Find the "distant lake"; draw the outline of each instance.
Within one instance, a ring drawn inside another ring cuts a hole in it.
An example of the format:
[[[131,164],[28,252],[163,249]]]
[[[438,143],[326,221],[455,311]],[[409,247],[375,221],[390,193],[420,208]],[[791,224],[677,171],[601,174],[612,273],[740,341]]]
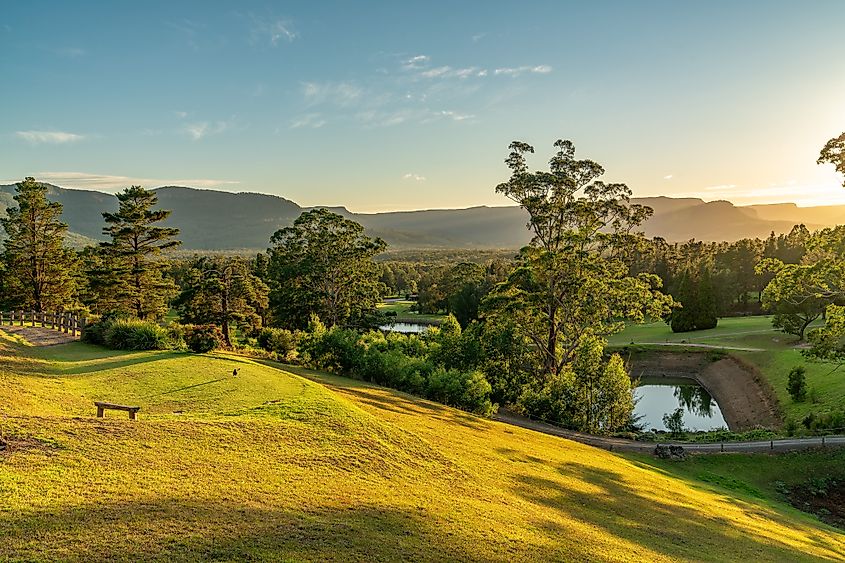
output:
[[[379,328],[384,331],[394,332],[406,334],[416,334],[425,332],[431,325],[427,324],[411,323],[397,322],[397,323],[379,326]]]
[[[692,379],[659,377],[655,378],[641,378],[634,392],[635,399],[638,399],[635,408],[635,416],[640,417],[639,422],[645,429],[667,430],[662,419],[664,414],[670,414],[680,407],[684,410],[683,422],[686,429],[692,431],[705,431],[728,427],[717,403],[705,388]]]

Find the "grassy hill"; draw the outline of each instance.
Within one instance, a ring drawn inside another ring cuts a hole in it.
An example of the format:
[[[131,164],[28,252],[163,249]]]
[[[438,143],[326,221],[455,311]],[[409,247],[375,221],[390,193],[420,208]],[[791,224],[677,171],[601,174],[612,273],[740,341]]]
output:
[[[34,348],[0,337],[0,422],[10,447],[0,457],[0,559],[159,560],[456,560],[801,560],[845,558],[845,535],[776,500],[736,491],[581,445],[474,417],[449,408],[343,378],[303,371],[299,375],[241,357],[168,352],[118,353],[76,343],[48,348]],[[94,399],[141,405],[137,422],[111,410],[105,419],[94,419]]]

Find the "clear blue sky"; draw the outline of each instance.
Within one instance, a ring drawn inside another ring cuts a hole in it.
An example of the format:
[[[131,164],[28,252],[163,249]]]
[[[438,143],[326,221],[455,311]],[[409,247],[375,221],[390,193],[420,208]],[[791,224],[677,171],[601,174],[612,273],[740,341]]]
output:
[[[0,24],[0,180],[17,180],[29,174],[61,185],[111,190],[137,182],[150,187],[169,183],[278,194],[302,204],[342,204],[359,211],[507,204],[493,187],[508,176],[503,161],[510,141],[520,138],[538,148],[536,167],[544,167],[555,138],[571,138],[581,155],[601,162],[608,171],[606,179],[627,182],[637,195],[683,195],[748,203],[794,201],[804,204],[845,203],[845,190],[831,168],[814,164],[823,142],[845,130],[844,1],[568,2],[296,2],[59,2],[2,0]]]

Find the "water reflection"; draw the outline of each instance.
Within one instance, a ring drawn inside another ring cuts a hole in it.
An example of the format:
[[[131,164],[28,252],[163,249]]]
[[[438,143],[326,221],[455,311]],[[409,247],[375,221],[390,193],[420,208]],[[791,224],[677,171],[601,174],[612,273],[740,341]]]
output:
[[[682,378],[659,378],[642,378],[635,390],[636,407],[635,415],[645,430],[653,429],[666,430],[662,419],[664,414],[671,413],[680,407],[684,411],[683,418],[685,428],[692,431],[701,430],[705,431],[728,427],[725,421],[718,404],[707,391],[694,380]]]
[[[680,385],[675,385],[673,393],[679,402],[679,407],[694,413],[699,417],[712,418],[712,411],[713,399],[707,390],[703,387],[699,385],[682,384]]]

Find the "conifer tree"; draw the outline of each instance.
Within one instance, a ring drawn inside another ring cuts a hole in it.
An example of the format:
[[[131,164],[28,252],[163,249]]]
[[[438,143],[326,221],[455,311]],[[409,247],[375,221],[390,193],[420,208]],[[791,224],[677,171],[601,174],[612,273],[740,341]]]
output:
[[[96,274],[96,281],[103,294],[108,294],[115,302],[116,311],[131,314],[142,319],[150,317],[161,317],[166,313],[169,299],[177,293],[177,288],[172,280],[163,276],[168,264],[159,258],[162,251],[178,246],[181,242],[175,239],[180,229],[156,225],[172,214],[170,210],[153,210],[158,201],[156,194],[139,186],[133,186],[117,194],[119,209],[114,213],[103,213],[106,224],[102,231],[112,239],[100,245],[105,259],[103,270]]]
[[[33,177],[28,177],[22,182],[17,184],[14,198],[18,206],[7,209],[7,217],[0,221],[8,236],[3,245],[3,300],[6,306],[29,309],[41,312],[48,310],[58,311],[74,305],[75,282],[72,275],[75,264],[75,253],[63,244],[68,225],[60,221],[63,205],[47,200],[47,186],[38,182]]]

